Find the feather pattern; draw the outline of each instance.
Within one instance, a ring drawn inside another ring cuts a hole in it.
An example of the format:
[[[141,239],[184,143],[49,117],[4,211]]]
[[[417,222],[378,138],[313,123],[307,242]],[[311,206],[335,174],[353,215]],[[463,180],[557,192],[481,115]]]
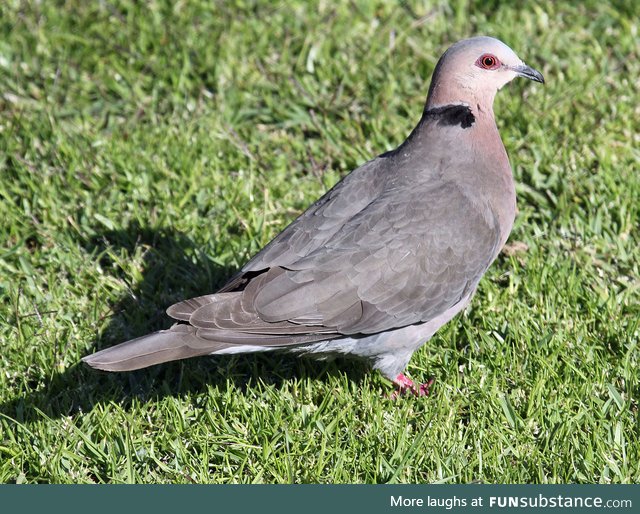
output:
[[[485,45],[495,54],[513,60],[518,58],[504,44],[490,38],[476,38],[453,46],[437,65],[423,117],[403,145],[366,163],[349,174],[282,231],[216,293],[182,301],[168,308],[167,313],[180,323],[173,327],[102,351],[84,359],[93,367],[108,370],[136,369],[156,363],[198,355],[246,351],[281,350],[324,355],[345,353],[366,358],[391,379],[404,368],[412,353],[469,302],[481,278],[505,242],[515,217],[515,192],[509,163],[493,117],[492,100],[501,83],[495,80],[486,87],[445,89],[460,83],[455,66],[473,66]],[[465,77],[478,73],[472,67],[465,71]],[[514,77],[503,75],[504,83]]]

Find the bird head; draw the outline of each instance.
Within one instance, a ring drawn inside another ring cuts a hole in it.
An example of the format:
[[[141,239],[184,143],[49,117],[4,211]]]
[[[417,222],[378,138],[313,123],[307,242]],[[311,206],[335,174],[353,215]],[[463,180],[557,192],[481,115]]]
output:
[[[509,46],[494,38],[482,36],[459,41],[450,47],[440,59],[434,71],[427,102],[427,107],[436,107],[448,104],[462,103],[477,104],[479,108],[491,109],[496,92],[519,75],[544,84],[544,79],[541,73],[523,62]]]

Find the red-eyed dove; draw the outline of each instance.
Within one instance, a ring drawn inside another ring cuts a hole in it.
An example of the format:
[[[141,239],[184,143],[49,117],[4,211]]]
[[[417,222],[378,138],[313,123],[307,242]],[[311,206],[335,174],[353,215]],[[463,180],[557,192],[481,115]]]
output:
[[[541,73],[524,64],[507,45],[491,37],[477,37],[457,42],[446,51],[435,68],[422,118],[404,143],[355,169],[281,232],[216,293],[186,300],[169,307],[167,314],[180,322],[168,328],[86,356],[83,360],[92,367],[109,371],[128,371],[186,357],[280,350],[326,358],[337,354],[363,358],[403,390],[426,395],[427,385],[415,384],[402,373],[414,352],[469,303],[481,278],[506,242],[515,217],[515,192],[510,165],[494,119],[493,103],[496,92],[518,75],[544,83]]]

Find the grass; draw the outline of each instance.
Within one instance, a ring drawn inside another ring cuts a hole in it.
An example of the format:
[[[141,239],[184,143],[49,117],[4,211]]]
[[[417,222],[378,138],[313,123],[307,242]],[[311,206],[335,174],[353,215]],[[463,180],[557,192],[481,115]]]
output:
[[[0,10],[0,482],[412,483],[417,482],[636,482],[640,480],[639,382],[640,204],[640,53],[636,2],[537,3],[457,2],[218,2],[24,2],[9,0]],[[499,36],[548,78],[546,88],[521,80],[500,91],[495,110],[518,185],[519,213],[510,241],[522,249],[501,256],[486,275],[469,310],[449,324],[412,358],[408,371],[417,380],[437,379],[432,398],[387,400],[388,382],[351,362],[322,363],[271,356],[200,358],[122,375],[99,374],[79,364],[79,359],[92,351],[170,324],[163,310],[175,300],[212,291],[328,187],[360,163],[400,143],[419,118],[435,61],[450,42],[476,34]]]

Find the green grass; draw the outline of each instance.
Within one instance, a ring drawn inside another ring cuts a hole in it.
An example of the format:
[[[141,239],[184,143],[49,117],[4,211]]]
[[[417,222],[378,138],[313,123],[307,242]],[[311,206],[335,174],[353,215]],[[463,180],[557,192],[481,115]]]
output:
[[[640,299],[640,43],[636,1],[537,4],[486,2],[279,2],[148,2],[144,8],[132,1],[23,2],[8,0],[0,9],[0,482],[369,482],[640,482],[639,369]],[[546,88],[520,79],[500,92],[494,109],[518,181],[519,213],[510,242],[525,242],[528,250],[502,256],[488,271],[470,308],[441,331],[411,361],[408,372],[417,380],[436,379],[432,398],[387,400],[388,382],[353,362],[322,363],[271,356],[193,359],[120,376],[95,372],[78,363],[87,353],[171,324],[162,311],[175,300],[212,291],[319,195],[355,166],[401,142],[419,119],[434,63],[450,42],[476,34],[496,35],[548,78]]]

